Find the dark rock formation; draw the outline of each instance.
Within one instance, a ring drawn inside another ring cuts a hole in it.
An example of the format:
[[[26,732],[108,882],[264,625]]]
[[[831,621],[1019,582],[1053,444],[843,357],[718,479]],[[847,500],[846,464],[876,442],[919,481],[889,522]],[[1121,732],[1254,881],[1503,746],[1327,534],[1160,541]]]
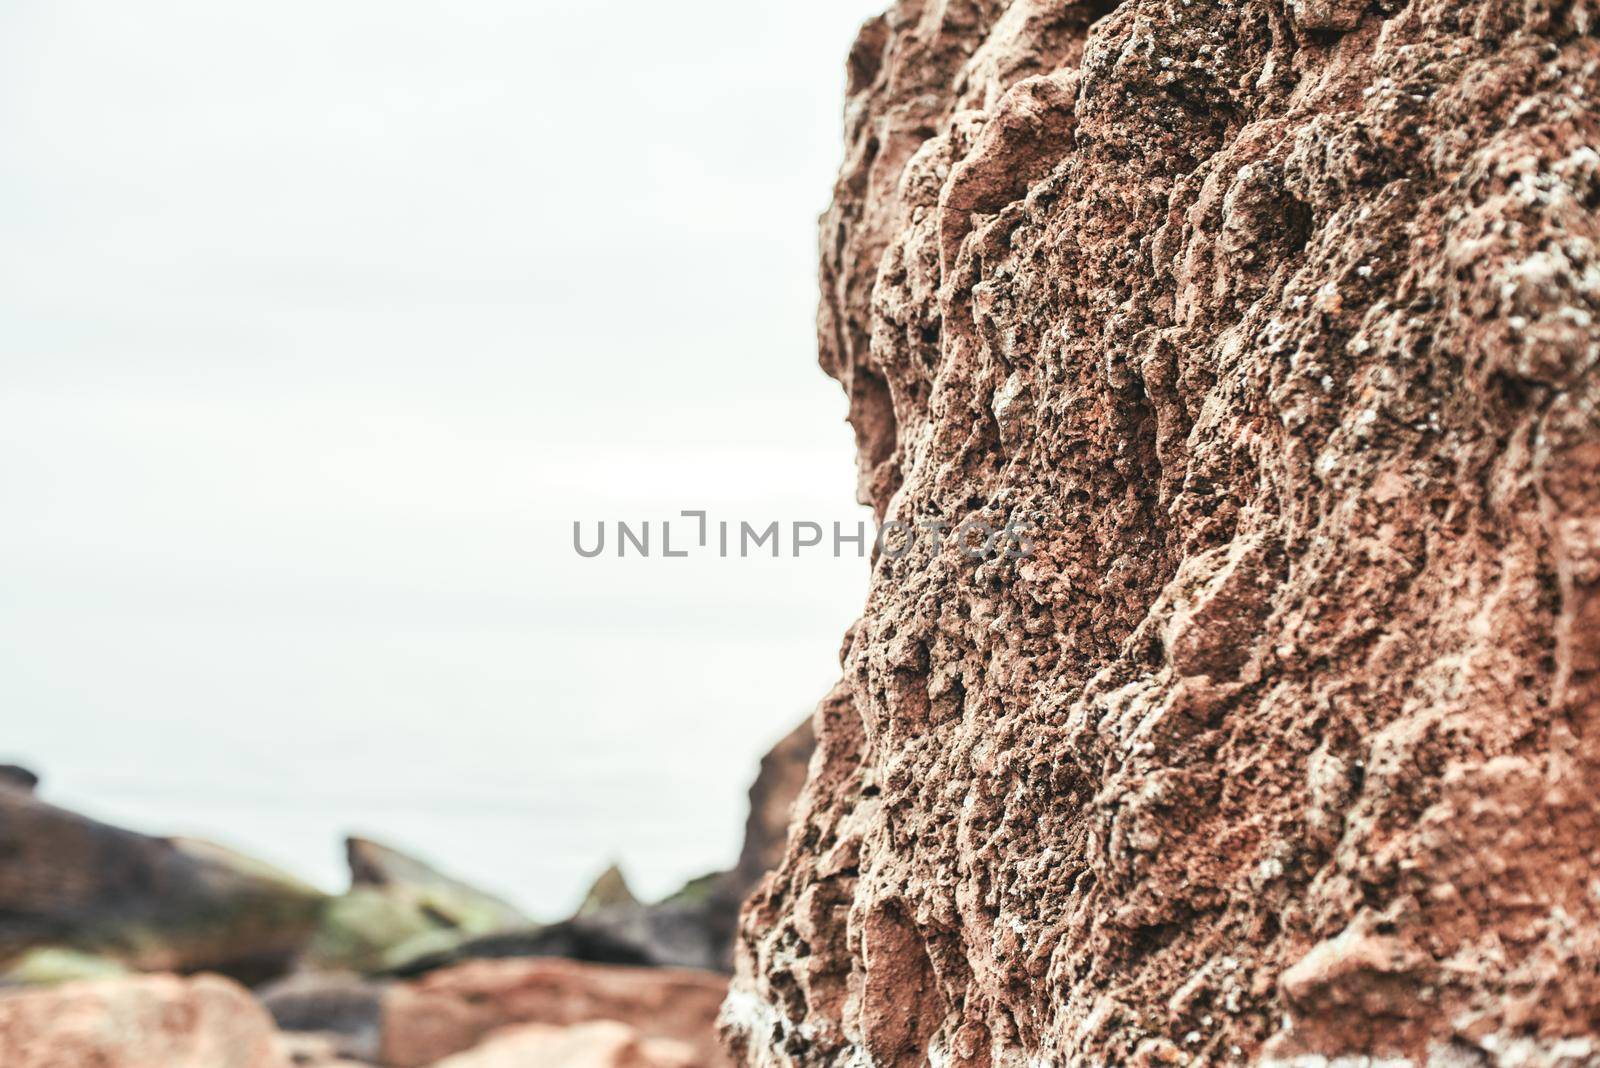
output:
[[[0,764],[0,788],[8,787],[30,793],[36,790],[40,780],[38,776],[28,769],[17,765],[5,764]]]
[[[53,947],[143,971],[218,971],[252,982],[282,972],[305,945],[327,899],[319,892],[267,866],[214,845],[184,839],[156,838],[113,827],[48,804],[23,790],[0,788],[0,964],[11,962],[34,947]]]
[[[472,938],[448,948],[420,953],[393,963],[389,973],[407,978],[471,960],[555,956],[593,963],[731,970],[733,941],[740,905],[767,872],[781,860],[794,801],[804,782],[815,739],[808,719],[769,751],[749,792],[750,806],[740,858],[735,868],[693,880],[664,901],[648,904],[638,900],[615,865],[598,878],[575,915],[566,921]]]
[[[575,918],[566,921],[469,939],[449,949],[423,953],[399,962],[387,969],[387,974],[398,978],[412,978],[474,960],[499,960],[544,957],[558,957],[588,963],[647,966],[666,964],[636,938],[625,932],[618,932],[607,922],[592,922],[587,918]]]
[[[1427,1064],[1600,1064],[1600,809],[1600,150],[1600,13],[1590,0],[903,0],[866,26],[850,58],[846,162],[822,233],[821,363],[846,387],[861,454],[860,494],[884,518],[908,524],[1027,523],[1038,533],[1029,559],[968,558],[951,538],[880,555],[840,685],[817,712],[818,756],[783,863],[747,908],[727,1030],[748,1064],[998,1065],[1223,1064],[1371,1054]]]

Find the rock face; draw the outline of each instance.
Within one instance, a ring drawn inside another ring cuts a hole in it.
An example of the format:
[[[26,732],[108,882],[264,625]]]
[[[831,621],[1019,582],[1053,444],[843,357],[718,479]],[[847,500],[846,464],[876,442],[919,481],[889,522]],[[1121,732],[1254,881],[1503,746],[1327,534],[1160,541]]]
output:
[[[1416,1064],[1600,1064],[1600,809],[1600,216],[1600,11],[1591,0],[903,0],[865,27],[849,59],[846,162],[822,233],[821,363],[845,386],[860,449],[860,494],[884,519],[905,523],[1032,524],[1032,556],[975,560],[927,535],[876,560],[867,610],[846,647],[844,679],[816,713],[819,750],[783,864],[748,905],[726,1029],[747,1064],[995,1065],[1232,1064],[1374,1054]]]
[[[470,962],[391,989],[384,1003],[381,1063],[396,1068],[418,1068],[475,1047],[494,1032],[519,1023],[565,1027],[609,1019],[634,1029],[644,1038],[665,1040],[689,1047],[699,1065],[712,1067],[726,1063],[716,1040],[714,1022],[728,985],[724,976],[678,969],[613,967],[545,958],[531,960]]]
[[[244,989],[220,977],[204,976],[189,980],[166,976],[152,976],[57,987],[0,995],[0,1063],[9,1068],[288,1068],[269,1018]]]
[[[101,823],[40,801],[30,790],[0,784],[0,965],[28,970],[39,961],[22,955],[37,947],[53,949],[55,959],[98,957],[110,968],[120,964],[141,971],[221,971],[252,981],[284,970],[307,941],[326,901],[323,894],[283,873],[217,846],[192,840],[151,837]]]

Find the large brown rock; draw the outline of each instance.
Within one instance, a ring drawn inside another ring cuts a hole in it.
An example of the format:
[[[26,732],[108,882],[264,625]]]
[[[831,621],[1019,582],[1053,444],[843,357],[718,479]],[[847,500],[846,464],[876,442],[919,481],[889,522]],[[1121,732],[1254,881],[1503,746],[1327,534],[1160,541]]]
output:
[[[145,971],[222,971],[251,982],[284,971],[307,942],[327,900],[321,892],[274,868],[216,845],[188,839],[152,837],[102,823],[41,801],[30,791],[0,785],[0,966],[16,963],[33,947],[57,947]]]
[[[478,1045],[493,1032],[514,1024],[541,1024],[563,1027],[609,1019],[633,1028],[644,1038],[669,1040],[687,1045],[701,1065],[726,1064],[713,1027],[728,984],[722,975],[678,969],[603,966],[552,958],[527,960],[477,961],[438,971],[412,983],[399,984],[388,993],[384,1005],[381,1062],[393,1068],[419,1068]]]
[[[8,1068],[289,1068],[269,1018],[244,989],[221,977],[202,976],[187,980],[169,976],[150,976],[0,994],[0,1064]]]
[[[840,685],[817,712],[819,752],[784,862],[747,909],[727,1029],[748,1064],[1218,1064],[1371,1054],[1419,1064],[1600,1064],[1600,809],[1600,150],[1600,12],[1591,0],[1008,0],[903,0],[866,26],[850,58],[846,162],[822,234],[821,362],[849,393],[865,502],[898,523],[1028,523],[1038,531],[1031,558],[973,560],[924,532],[906,552],[881,554]]]

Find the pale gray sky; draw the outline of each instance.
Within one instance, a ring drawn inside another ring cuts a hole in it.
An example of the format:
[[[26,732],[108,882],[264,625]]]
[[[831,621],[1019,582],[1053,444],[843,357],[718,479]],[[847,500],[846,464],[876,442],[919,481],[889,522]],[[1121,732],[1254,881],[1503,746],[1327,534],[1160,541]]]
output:
[[[700,506],[733,518],[855,518],[851,440],[838,387],[814,368],[814,218],[826,202],[838,156],[843,61],[855,29],[883,0],[584,0],[297,0],[235,5],[206,0],[13,0],[0,8],[0,591],[0,754],[36,766],[53,798],[147,830],[202,832],[336,885],[338,834],[351,829],[391,839],[548,914],[565,908],[600,865],[620,856],[650,893],[733,858],[754,759],[808,710],[837,674],[837,645],[866,588],[863,561],[580,561],[569,548],[572,519],[647,518]]]

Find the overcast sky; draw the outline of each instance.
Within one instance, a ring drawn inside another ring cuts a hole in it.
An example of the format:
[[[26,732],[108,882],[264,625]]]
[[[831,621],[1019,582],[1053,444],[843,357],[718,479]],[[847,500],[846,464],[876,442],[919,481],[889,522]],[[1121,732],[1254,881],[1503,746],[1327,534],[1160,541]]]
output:
[[[843,61],[856,28],[883,0],[472,0],[291,0],[249,5],[200,0],[12,0],[0,12],[0,755],[35,766],[51,798],[145,830],[205,833],[337,886],[339,834],[351,829],[393,840],[550,915],[568,906],[603,862],[620,857],[650,894],[733,857],[755,758],[808,711],[837,674],[837,647],[865,592],[866,564],[819,555],[776,562],[579,560],[570,548],[573,519],[653,518],[696,507],[733,519],[854,519],[852,447],[839,388],[814,367],[815,227],[838,161]]]

